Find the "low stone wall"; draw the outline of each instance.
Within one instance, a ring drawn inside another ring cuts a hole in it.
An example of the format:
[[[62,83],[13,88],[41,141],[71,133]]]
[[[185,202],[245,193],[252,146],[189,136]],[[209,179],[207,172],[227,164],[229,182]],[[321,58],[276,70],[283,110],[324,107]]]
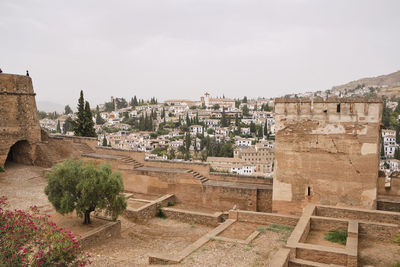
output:
[[[315,245],[305,244],[300,243],[296,249],[296,258],[320,263],[329,264],[334,264],[338,265],[347,266],[347,257],[345,249],[341,249],[332,247],[327,247]]]
[[[274,267],[288,267],[289,265],[289,260],[290,250],[286,248],[282,248],[278,250],[278,251],[273,257],[271,261],[269,266]]]
[[[279,224],[283,225],[292,226],[296,226],[297,222],[298,222],[299,218],[298,216],[290,215],[284,215],[272,213],[254,212],[250,211],[236,210],[230,210],[229,214],[229,218],[232,219],[236,219],[239,221],[251,222],[260,224],[269,223]]]
[[[311,230],[326,231],[326,232],[331,231],[338,230],[343,231],[347,231],[348,227],[348,222],[347,220],[331,218],[323,217],[316,217],[312,216],[311,219]]]
[[[121,222],[119,221],[110,221],[104,225],[98,227],[82,235],[81,240],[81,244],[82,248],[88,248],[92,246],[101,242],[103,242],[107,239],[120,236],[121,226]]]
[[[395,236],[400,234],[400,230],[398,225],[394,224],[377,223],[373,223],[367,222],[369,223],[360,222],[359,225],[359,236],[362,238],[373,240],[383,241],[388,242],[386,241],[394,240]]]
[[[145,165],[148,166],[162,168],[183,169],[192,170],[197,172],[201,174],[206,177],[210,176],[209,168],[210,168],[208,163],[196,162],[174,161],[176,160],[146,160]]]
[[[399,198],[399,202],[395,201],[391,201],[387,200],[379,199],[379,197],[378,195],[377,208],[378,210],[387,211],[396,212],[400,212],[400,200]]]
[[[137,223],[143,223],[149,220],[150,219],[155,217],[158,212],[158,208],[162,206],[167,206],[169,201],[170,202],[174,203],[175,201],[175,196],[173,195],[166,195],[153,201],[139,208],[135,209],[128,206],[126,210],[124,211],[124,215],[128,218]]]
[[[214,172],[210,172],[210,179],[213,180],[221,181],[236,182],[241,183],[239,182],[246,183],[261,184],[272,185],[273,183],[273,177],[257,176],[240,175],[234,174],[230,174]]]
[[[400,213],[384,211],[372,210],[359,209],[347,208],[338,208],[331,206],[317,206],[316,211],[316,216],[329,217],[348,219],[368,221],[373,222],[398,224],[400,220]]]
[[[98,138],[90,137],[71,136],[65,135],[60,135],[56,134],[58,135],[50,135],[49,137],[53,139],[60,139],[67,142],[78,143],[84,143],[94,150],[96,150],[98,140],[96,139]]]
[[[165,214],[167,218],[173,219],[189,223],[193,223],[211,226],[217,226],[222,220],[222,212],[216,212],[213,214],[198,212],[191,211],[173,208],[168,208],[168,207],[162,209],[163,213]]]
[[[129,157],[139,162],[143,163],[145,159],[145,152],[130,150],[114,148],[99,146],[97,146],[96,149],[96,153],[103,154],[113,155],[124,156]]]

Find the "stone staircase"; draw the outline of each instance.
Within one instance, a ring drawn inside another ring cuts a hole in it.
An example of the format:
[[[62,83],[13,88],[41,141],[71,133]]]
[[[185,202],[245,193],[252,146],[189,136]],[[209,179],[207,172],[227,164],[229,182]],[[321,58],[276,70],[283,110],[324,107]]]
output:
[[[144,166],[144,165],[136,160],[132,159],[131,157],[123,156],[119,159],[123,162],[129,165],[132,164],[134,167],[134,169],[139,168]]]
[[[73,143],[74,148],[81,152],[83,154],[90,154],[95,152],[94,150],[85,143]]]
[[[195,179],[196,179],[200,180],[203,185],[206,181],[210,180],[201,174],[197,172],[192,170],[189,170],[186,172],[191,173],[192,173]]]

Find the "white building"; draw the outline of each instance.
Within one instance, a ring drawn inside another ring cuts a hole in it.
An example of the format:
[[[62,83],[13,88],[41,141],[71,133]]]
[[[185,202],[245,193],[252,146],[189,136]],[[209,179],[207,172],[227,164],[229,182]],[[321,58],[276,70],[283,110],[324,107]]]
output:
[[[395,130],[383,129],[382,132],[382,139],[384,147],[384,154],[386,158],[393,158],[397,147],[396,140],[396,132]]]
[[[239,138],[235,140],[235,142],[236,146],[241,147],[248,147],[252,145],[252,140],[250,139],[243,138]]]
[[[189,128],[189,130],[191,134],[191,135],[202,134],[203,132],[203,126],[199,125],[191,125]]]

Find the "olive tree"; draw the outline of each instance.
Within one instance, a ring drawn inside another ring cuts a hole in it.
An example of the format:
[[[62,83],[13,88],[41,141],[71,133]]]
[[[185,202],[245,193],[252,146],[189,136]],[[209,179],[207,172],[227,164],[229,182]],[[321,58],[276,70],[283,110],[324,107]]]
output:
[[[97,166],[92,162],[85,163],[81,160],[71,158],[60,164],[55,165],[52,169],[46,176],[48,180],[48,184],[45,188],[45,193],[57,212],[64,214],[69,213],[75,210],[79,217],[84,217],[84,224],[90,224],[90,213],[97,208],[107,210],[112,216],[113,220],[116,220],[118,216],[126,209],[127,203],[122,193],[124,189],[121,175],[117,172],[112,172],[111,167],[105,164],[101,164]]]

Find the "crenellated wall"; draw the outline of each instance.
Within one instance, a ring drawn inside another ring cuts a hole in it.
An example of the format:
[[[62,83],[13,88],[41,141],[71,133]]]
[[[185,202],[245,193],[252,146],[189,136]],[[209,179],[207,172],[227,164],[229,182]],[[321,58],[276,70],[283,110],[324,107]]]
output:
[[[0,160],[0,166],[3,166],[11,149],[10,157],[16,162],[27,164],[34,164],[35,144],[41,141],[41,136],[33,87],[31,78],[27,76],[1,73],[0,76]]]
[[[283,98],[275,100],[275,126],[276,132],[275,155],[275,174],[273,188],[273,211],[281,213],[300,214],[307,203],[313,203],[327,205],[352,206],[372,209],[376,208],[380,139],[380,125],[382,113],[382,101],[375,99],[354,98],[310,99]]]

